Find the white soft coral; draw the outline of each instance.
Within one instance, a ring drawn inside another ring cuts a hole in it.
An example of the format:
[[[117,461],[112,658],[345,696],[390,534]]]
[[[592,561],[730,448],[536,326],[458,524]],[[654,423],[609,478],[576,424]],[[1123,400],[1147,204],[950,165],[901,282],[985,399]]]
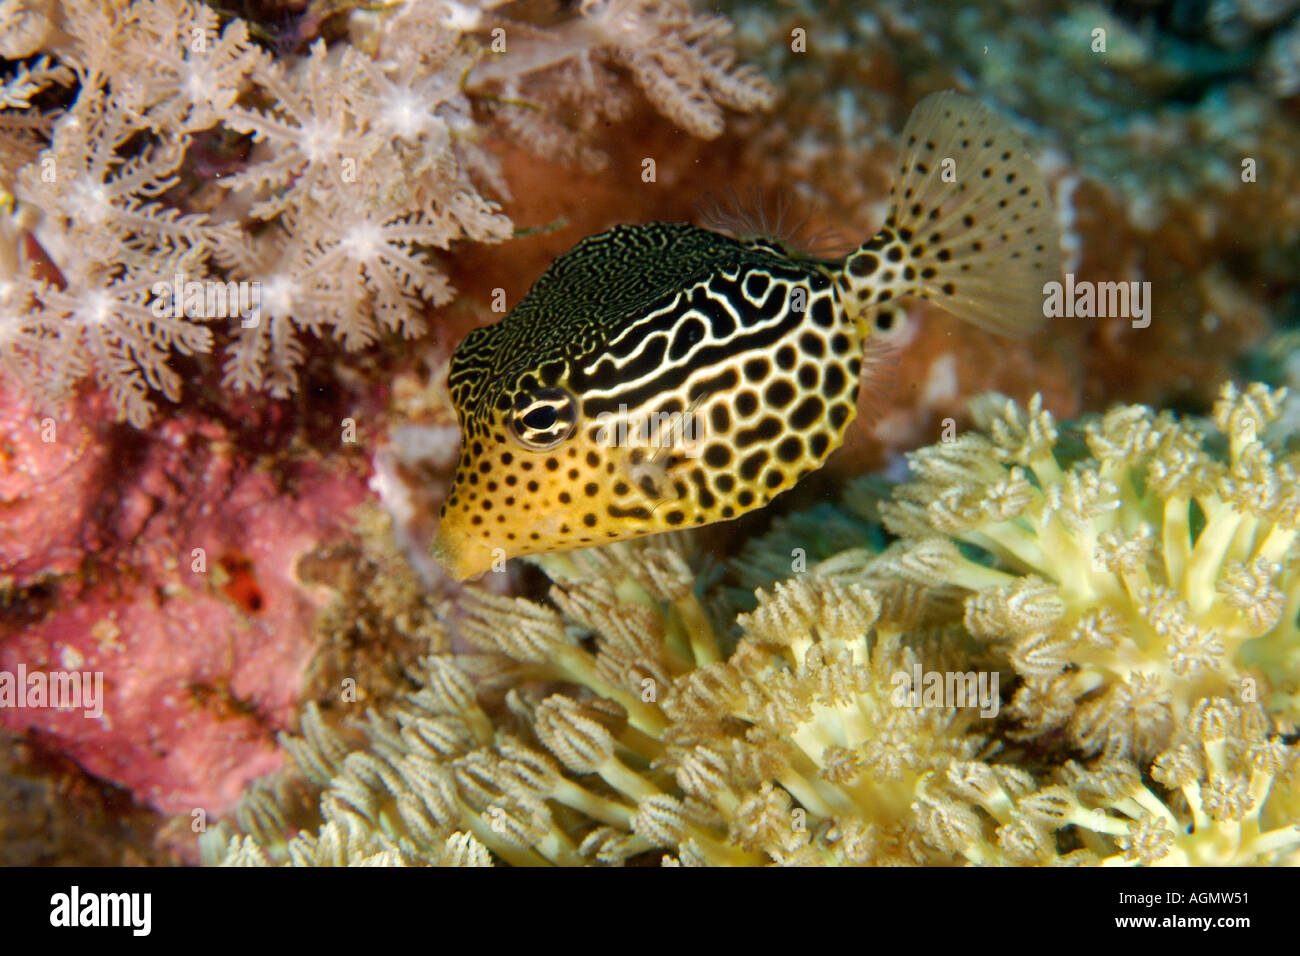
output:
[[[207,315],[150,321],[145,280],[247,281],[262,291],[261,321],[230,323],[226,384],[288,395],[305,352],[300,333],[327,334],[354,348],[373,341],[385,330],[411,335],[424,330],[425,310],[453,295],[433,251],[460,241],[496,242],[511,236],[512,223],[481,190],[507,195],[496,159],[481,141],[479,125],[485,113],[503,117],[515,140],[555,155],[595,162],[585,136],[593,124],[627,111],[612,69],[628,67],[656,104],[689,131],[716,136],[724,107],[751,109],[771,102],[771,88],[751,71],[733,68],[723,19],[695,16],[683,0],[613,0],[582,5],[577,15],[542,26],[502,18],[502,0],[410,0],[352,14],[353,44],[315,44],[304,57],[274,57],[251,44],[248,25],[193,0],[0,0],[0,21],[23,28],[0,39],[33,61],[0,82],[0,265],[13,279],[5,297],[0,361],[33,390],[52,398],[89,373],[111,389],[123,416],[140,425],[152,417],[151,391],[177,398],[180,383],[166,364],[171,351],[206,351],[212,338]],[[38,91],[75,81],[78,89],[62,113],[33,106]],[[487,38],[502,24],[509,31],[510,55],[494,56]],[[235,132],[254,141],[240,165],[225,151],[240,140]],[[493,94],[518,88],[523,105]]]

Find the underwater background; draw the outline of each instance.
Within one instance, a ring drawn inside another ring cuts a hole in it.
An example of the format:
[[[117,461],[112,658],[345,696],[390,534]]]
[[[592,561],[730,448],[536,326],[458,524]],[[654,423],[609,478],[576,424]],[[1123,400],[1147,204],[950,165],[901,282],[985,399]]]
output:
[[[1291,865],[1300,856],[1300,2],[797,2],[341,0],[0,0],[0,860],[6,864],[968,864]],[[875,325],[889,357],[866,381],[846,444],[795,489],[740,519],[591,549],[520,558],[462,585],[428,551],[460,452],[461,433],[446,384],[448,360],[467,331],[499,320],[559,254],[618,223],[694,221],[720,197],[783,234],[854,247],[885,222],[904,122],[925,95],[951,88],[978,98],[1031,138],[1057,214],[1062,274],[1077,286],[1132,282],[1146,291],[1142,311],[1101,317],[1077,307],[1027,338],[998,338],[909,299]],[[79,706],[54,707],[54,674],[81,678]],[[159,309],[159,294],[184,303],[187,282],[202,286],[196,308]]]

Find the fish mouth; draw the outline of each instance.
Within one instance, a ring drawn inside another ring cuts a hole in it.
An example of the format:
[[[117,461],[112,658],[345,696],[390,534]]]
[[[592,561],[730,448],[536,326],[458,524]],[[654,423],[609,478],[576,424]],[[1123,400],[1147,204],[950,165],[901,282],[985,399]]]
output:
[[[492,568],[497,557],[503,560],[505,556],[500,550],[487,547],[468,535],[459,532],[444,520],[439,526],[430,545],[431,554],[456,581],[463,581],[475,577]]]

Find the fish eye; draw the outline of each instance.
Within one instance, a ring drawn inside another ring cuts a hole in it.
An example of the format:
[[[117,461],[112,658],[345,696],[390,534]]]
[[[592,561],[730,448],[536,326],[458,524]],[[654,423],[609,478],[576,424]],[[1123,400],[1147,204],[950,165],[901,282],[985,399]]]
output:
[[[553,406],[547,405],[534,408],[523,416],[522,420],[524,425],[531,429],[538,431],[545,431],[551,429],[558,420],[558,413]]]
[[[512,437],[527,449],[538,451],[549,450],[571,437],[576,429],[578,413],[576,400],[568,391],[556,388],[546,388],[521,394],[515,401],[507,417],[507,426]]]

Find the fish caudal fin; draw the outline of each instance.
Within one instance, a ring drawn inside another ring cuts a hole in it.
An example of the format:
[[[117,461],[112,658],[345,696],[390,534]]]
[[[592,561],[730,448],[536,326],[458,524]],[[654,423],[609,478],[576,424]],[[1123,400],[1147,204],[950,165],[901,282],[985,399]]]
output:
[[[1044,283],[1056,280],[1060,267],[1059,231],[1042,174],[1036,166],[1026,140],[1003,119],[973,99],[951,92],[932,94],[916,106],[904,129],[900,173],[891,195],[891,212],[882,232],[850,254],[845,263],[849,306],[864,310],[904,295],[918,296],[983,329],[1007,335],[1027,334],[1043,322]]]

